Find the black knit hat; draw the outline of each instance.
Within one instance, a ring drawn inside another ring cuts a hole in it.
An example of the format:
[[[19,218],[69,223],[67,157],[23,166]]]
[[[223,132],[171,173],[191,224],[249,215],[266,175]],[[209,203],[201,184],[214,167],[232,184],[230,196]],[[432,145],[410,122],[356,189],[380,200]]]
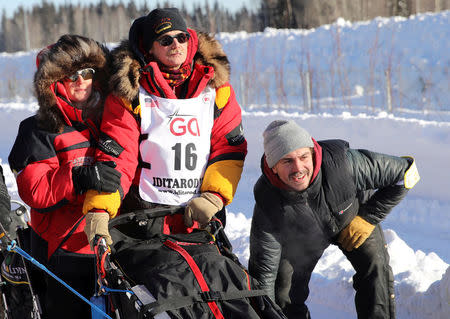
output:
[[[178,8],[169,8],[159,9],[159,8],[151,11],[145,18],[142,31],[143,35],[143,43],[144,47],[147,51],[151,48],[154,41],[163,34],[175,30],[179,30],[187,32],[187,28],[186,23],[180,14]]]

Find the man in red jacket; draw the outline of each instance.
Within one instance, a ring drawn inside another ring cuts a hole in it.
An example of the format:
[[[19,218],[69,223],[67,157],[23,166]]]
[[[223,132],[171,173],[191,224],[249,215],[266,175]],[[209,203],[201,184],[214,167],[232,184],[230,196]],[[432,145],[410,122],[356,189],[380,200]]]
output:
[[[247,149],[241,122],[241,111],[229,81],[229,62],[219,43],[211,37],[188,28],[176,8],[156,9],[134,21],[129,33],[129,41],[124,41],[112,53],[112,68],[114,72],[109,83],[114,92],[107,98],[101,128],[101,143],[96,155],[96,161],[113,161],[117,163],[117,170],[122,173],[120,193],[109,194],[92,191],[87,193],[83,210],[89,217],[90,223],[85,230],[91,241],[96,234],[103,235],[111,243],[107,227],[108,220],[114,217],[121,205],[121,213],[150,208],[160,205],[185,206],[184,223],[186,227],[197,226],[196,222],[203,226],[219,212],[218,217],[224,218],[223,208],[231,202],[239,182]],[[179,225],[184,221],[174,216],[173,225]]]

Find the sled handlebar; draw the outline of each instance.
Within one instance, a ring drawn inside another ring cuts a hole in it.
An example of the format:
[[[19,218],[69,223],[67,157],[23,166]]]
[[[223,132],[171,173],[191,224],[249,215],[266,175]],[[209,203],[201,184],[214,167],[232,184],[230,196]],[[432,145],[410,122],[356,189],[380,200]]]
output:
[[[117,216],[109,221],[108,227],[111,231],[111,229],[123,224],[126,224],[134,220],[146,220],[155,218],[160,217],[184,213],[184,207],[178,206],[173,206],[171,207],[158,207],[146,209],[138,210],[122,215]]]

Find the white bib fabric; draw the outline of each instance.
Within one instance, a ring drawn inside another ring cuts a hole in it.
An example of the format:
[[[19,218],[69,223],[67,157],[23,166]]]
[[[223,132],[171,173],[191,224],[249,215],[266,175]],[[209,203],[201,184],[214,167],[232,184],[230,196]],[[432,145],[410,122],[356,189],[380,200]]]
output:
[[[198,97],[190,99],[167,99],[148,94],[142,87],[139,96],[141,108],[141,133],[145,138],[140,144],[140,152],[142,160],[147,164],[146,168],[142,168],[140,177],[139,192],[142,199],[154,203],[173,205],[184,205],[192,198],[200,195],[200,189],[210,152],[210,140],[214,117],[215,90],[208,86]]]

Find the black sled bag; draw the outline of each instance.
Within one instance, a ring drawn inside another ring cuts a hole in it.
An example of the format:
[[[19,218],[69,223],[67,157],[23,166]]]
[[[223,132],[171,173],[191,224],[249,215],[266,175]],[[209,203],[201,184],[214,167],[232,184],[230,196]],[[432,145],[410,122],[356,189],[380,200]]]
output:
[[[31,318],[33,303],[28,280],[25,272],[25,268],[21,257],[17,252],[10,251],[5,254],[5,258],[1,264],[1,274],[2,278],[0,280],[1,287],[0,288],[3,294],[2,298],[3,306],[3,310],[8,313],[6,319],[24,319]]]
[[[167,223],[167,216],[147,219],[134,214],[126,218],[126,224],[119,222],[120,226],[110,230],[115,245],[112,249],[111,260],[121,270],[132,287],[144,287],[151,300],[139,309],[123,294],[114,297],[123,318],[131,319],[136,318],[193,318],[198,319],[221,318],[261,318],[274,319],[285,318],[281,311],[262,290],[255,289],[254,281],[232,253],[223,254],[228,250],[220,249],[215,236],[204,230],[196,229],[189,233],[168,234],[174,229],[167,224],[173,224],[173,217],[171,222]],[[142,240],[143,234],[155,234],[155,228],[157,234]],[[175,216],[182,223],[181,215]]]

